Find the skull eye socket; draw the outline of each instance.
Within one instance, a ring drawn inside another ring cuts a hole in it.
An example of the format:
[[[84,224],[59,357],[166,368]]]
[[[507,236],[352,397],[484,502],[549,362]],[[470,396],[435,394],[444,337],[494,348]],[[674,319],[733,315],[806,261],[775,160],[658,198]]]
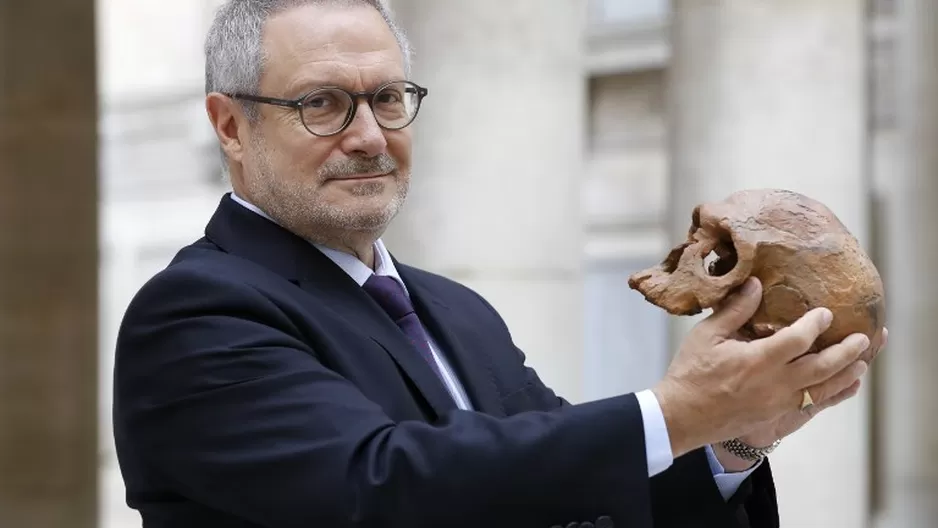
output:
[[[694,208],[692,215],[692,220],[688,235],[689,238],[705,242],[704,252],[709,245],[710,249],[704,256],[702,264],[708,275],[714,277],[721,277],[730,273],[738,265],[738,255],[730,232],[720,222],[714,222],[714,215],[710,214],[706,219],[706,225],[704,225],[702,211],[703,205]]]
[[[738,256],[732,240],[727,234],[722,234],[717,244],[704,260],[704,264],[709,275],[717,277],[726,275],[734,269],[738,263]]]

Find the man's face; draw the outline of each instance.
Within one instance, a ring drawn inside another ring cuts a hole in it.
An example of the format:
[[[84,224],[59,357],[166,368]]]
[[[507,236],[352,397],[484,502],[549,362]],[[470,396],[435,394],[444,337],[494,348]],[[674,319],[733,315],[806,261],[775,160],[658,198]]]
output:
[[[409,187],[411,155],[411,133],[409,128],[393,131],[381,129],[364,99],[358,99],[355,118],[344,131],[334,136],[318,137],[307,131],[296,109],[259,104],[260,121],[251,128],[242,159],[245,195],[281,224],[303,237],[316,242],[350,241],[363,236],[379,236],[404,202]],[[293,100],[323,86],[341,87],[350,92],[371,91],[389,81],[404,80],[403,56],[391,30],[377,11],[367,6],[343,7],[314,5],[288,10],[270,19],[265,27],[264,46],[268,58],[259,90],[260,95]]]

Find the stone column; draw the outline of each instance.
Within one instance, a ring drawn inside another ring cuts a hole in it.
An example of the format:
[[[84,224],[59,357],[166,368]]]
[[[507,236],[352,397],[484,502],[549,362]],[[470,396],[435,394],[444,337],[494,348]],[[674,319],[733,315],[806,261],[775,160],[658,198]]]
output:
[[[97,182],[95,14],[95,0],[56,0],[48,2],[0,2],[0,527],[95,528],[97,521],[97,330]]]
[[[411,198],[386,239],[390,250],[405,260],[440,273],[476,289],[494,305],[506,319],[516,341],[547,383],[574,402],[580,398],[582,382],[582,249],[579,199],[582,176],[586,90],[583,51],[587,3],[580,0],[552,0],[548,9],[542,0],[433,0],[394,0],[393,7],[416,48],[414,80],[430,89],[415,126],[415,161]]]
[[[881,436],[885,442],[883,471],[885,512],[880,526],[895,528],[938,526],[938,366],[938,354],[934,352],[938,337],[938,283],[933,278],[938,267],[938,236],[934,231],[938,218],[938,70],[938,4],[932,0],[904,0],[899,3],[899,25],[897,30],[899,85],[897,101],[899,106],[899,176],[883,187],[886,203],[885,251],[888,318],[890,331],[889,347],[882,357],[885,367]]]
[[[865,10],[864,0],[675,0],[673,17],[673,58],[668,81],[672,183],[671,235],[675,243],[685,238],[693,206],[702,201],[721,199],[742,188],[777,187],[803,192],[827,204],[863,243],[867,243],[869,186],[866,175]],[[868,396],[864,393],[848,403],[828,411],[786,440],[771,459],[776,477],[783,526],[814,527],[864,527],[868,514]],[[681,336],[696,319],[686,318],[676,322],[675,338]]]

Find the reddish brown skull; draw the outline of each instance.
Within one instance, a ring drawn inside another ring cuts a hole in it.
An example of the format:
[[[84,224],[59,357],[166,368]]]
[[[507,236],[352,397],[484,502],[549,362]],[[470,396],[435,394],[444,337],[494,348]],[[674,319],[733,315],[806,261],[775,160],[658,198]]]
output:
[[[742,329],[743,336],[749,338],[765,337],[792,323],[810,309],[823,306],[833,310],[833,325],[817,340],[815,349],[822,349],[841,340],[851,333],[865,333],[873,344],[863,358],[869,362],[881,343],[885,314],[884,290],[879,273],[856,239],[827,207],[808,197],[786,190],[747,190],[735,193],[722,202],[702,204],[694,209],[687,241],[673,249],[661,264],[634,274],[629,279],[630,287],[639,291],[651,303],[675,315],[692,315],[715,306],[750,276],[758,277],[763,285],[763,300],[755,315]],[[717,259],[706,265],[704,259],[714,255]]]

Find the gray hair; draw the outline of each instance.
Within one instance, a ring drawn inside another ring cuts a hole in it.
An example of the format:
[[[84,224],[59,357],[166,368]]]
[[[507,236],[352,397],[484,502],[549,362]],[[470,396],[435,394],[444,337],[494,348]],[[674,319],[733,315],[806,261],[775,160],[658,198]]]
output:
[[[215,92],[257,94],[267,58],[263,45],[263,29],[268,19],[291,8],[314,4],[363,5],[370,6],[379,12],[391,30],[401,50],[404,60],[404,70],[407,77],[411,74],[412,48],[404,32],[394,21],[391,12],[382,0],[227,0],[217,10],[205,42],[205,86],[206,94]],[[247,118],[252,122],[258,119],[258,111],[255,103],[239,100]],[[228,174],[227,157],[220,145],[222,179],[227,179]]]
[[[215,92],[257,94],[267,58],[263,48],[263,29],[268,19],[288,9],[313,4],[367,5],[377,10],[387,23],[398,43],[404,58],[404,72],[409,78],[412,52],[407,36],[394,21],[391,12],[382,0],[228,0],[217,10],[213,23],[208,32],[205,44],[205,93]],[[251,103],[241,101],[247,117],[252,120],[257,118],[256,107]]]

